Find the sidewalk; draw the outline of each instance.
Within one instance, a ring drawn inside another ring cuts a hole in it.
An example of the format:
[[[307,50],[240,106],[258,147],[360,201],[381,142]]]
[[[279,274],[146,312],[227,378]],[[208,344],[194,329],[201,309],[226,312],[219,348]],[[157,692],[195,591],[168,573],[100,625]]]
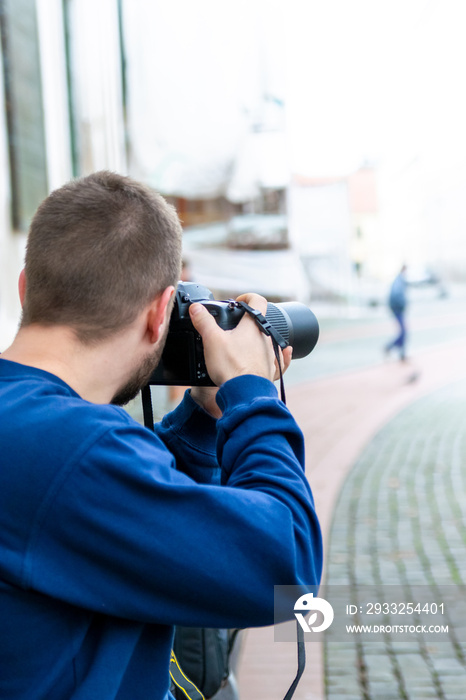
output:
[[[421,444],[432,437],[435,426],[438,444],[445,444],[453,420],[462,420],[466,404],[466,375],[466,340],[457,340],[419,353],[412,364],[389,363],[295,385],[288,389],[288,404],[306,435],[307,468],[324,534],[326,557],[326,577],[347,576],[350,567],[359,572],[361,582],[372,571],[367,557],[368,545],[361,533],[379,533],[371,542],[369,559],[377,566],[380,559],[403,557],[404,550],[410,552],[402,562],[425,575],[422,551],[429,551],[431,540],[416,550],[410,542],[392,541],[389,554],[381,549],[385,534],[388,538],[394,526],[383,511],[381,494],[388,489],[381,475],[390,464],[390,494],[395,493],[404,504],[413,496],[403,468],[403,458],[414,438]],[[457,656],[447,653],[447,658],[427,658],[422,648],[401,657],[387,656],[387,649],[371,657],[370,650],[333,648],[328,644],[326,650],[327,665],[324,673],[324,654],[320,644],[307,644],[307,668],[294,697],[298,700],[353,700],[425,699],[438,697],[448,700],[466,697],[466,673]],[[293,679],[296,669],[295,644],[273,643],[273,628],[247,631],[239,671],[241,700],[281,700]],[[450,580],[453,568],[444,544],[447,538],[444,532],[441,542],[431,545],[438,555],[431,568],[432,576]],[[419,482],[430,493],[417,492],[416,513],[424,528],[432,510],[432,491],[428,477]],[[466,487],[455,474],[457,498],[452,500],[451,490],[437,502],[437,530],[442,523],[443,513],[450,515],[453,503],[459,503]],[[463,543],[461,527],[456,527],[455,564],[460,567]],[[373,463],[375,471],[361,497],[360,482]],[[349,558],[347,542],[348,531],[355,531],[356,550]],[[410,532],[403,524],[401,510],[397,513],[398,532]],[[399,449],[400,459],[390,462],[392,449]],[[409,422],[400,411],[410,405]],[[383,455],[382,459],[374,460],[374,454]],[[448,537],[454,524],[448,523]],[[328,688],[328,696],[324,692],[324,682]],[[442,407],[449,405],[448,414]]]

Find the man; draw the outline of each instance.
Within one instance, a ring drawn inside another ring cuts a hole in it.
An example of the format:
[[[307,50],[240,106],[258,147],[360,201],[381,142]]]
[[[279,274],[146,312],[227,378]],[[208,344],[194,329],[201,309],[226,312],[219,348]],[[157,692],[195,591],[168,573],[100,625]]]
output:
[[[162,198],[130,179],[104,171],[68,184],[53,193],[40,205],[30,227],[24,272],[19,279],[24,313],[16,339],[0,358],[0,618],[2,622],[0,653],[0,698],[32,700],[161,700],[169,697],[169,662],[174,626],[237,627],[273,624],[273,585],[318,583],[321,572],[322,555],[319,528],[305,474],[302,435],[273,387],[276,370],[271,344],[248,316],[233,331],[223,332],[200,304],[191,306],[191,317],[204,342],[208,371],[220,390],[193,389],[154,434],[135,423],[119,405],[129,400],[146,382],[162,353],[180,261],[181,231],[176,215]],[[217,452],[222,484],[198,484],[192,477],[213,469]],[[265,299],[254,294],[244,296],[249,304],[265,312]],[[283,352],[285,368],[291,355]]]
[[[407,268],[404,264],[391,285],[388,302],[389,307],[398,324],[398,332],[395,338],[385,346],[385,353],[388,354],[393,348],[398,348],[400,360],[404,362],[406,358],[406,335],[405,314],[407,302],[406,286],[407,288],[406,272]]]

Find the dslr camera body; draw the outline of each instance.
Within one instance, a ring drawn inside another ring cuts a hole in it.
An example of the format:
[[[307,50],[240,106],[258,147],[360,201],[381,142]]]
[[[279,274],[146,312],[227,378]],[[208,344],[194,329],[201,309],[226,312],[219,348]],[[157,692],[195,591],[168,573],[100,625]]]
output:
[[[168,333],[161,360],[148,382],[154,385],[214,386],[206,369],[202,340],[192,323],[189,314],[189,306],[193,303],[202,303],[223,330],[231,330],[236,327],[246,311],[238,302],[231,299],[222,301],[215,300],[211,291],[204,286],[188,282],[180,282],[177,287],[174,305],[170,320]],[[303,358],[312,351],[318,341],[319,329],[316,317],[308,307],[298,302],[288,302],[275,304],[268,302],[265,318],[283,338],[287,345],[293,345],[293,359]]]

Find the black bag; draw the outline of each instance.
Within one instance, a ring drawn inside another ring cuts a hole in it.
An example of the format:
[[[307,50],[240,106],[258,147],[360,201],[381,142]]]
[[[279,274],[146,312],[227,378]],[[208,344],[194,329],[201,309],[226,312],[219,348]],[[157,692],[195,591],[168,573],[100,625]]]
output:
[[[176,627],[173,649],[178,665],[182,672],[199,690],[206,699],[213,697],[227,680],[229,673],[229,660],[237,630],[205,628]],[[186,700],[186,692],[175,685],[173,693],[177,700]]]

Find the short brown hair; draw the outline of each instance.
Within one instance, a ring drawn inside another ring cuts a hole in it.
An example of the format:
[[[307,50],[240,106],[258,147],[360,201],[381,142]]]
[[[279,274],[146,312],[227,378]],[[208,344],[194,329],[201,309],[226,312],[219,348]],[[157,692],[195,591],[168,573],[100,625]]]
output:
[[[168,286],[175,285],[179,278],[181,265],[181,226],[175,211],[162,197],[145,186],[127,177],[106,171],[101,171],[80,179],[74,180],[53,192],[40,205],[31,223],[26,250],[26,293],[23,308],[22,326],[37,323],[44,325],[66,325],[73,328],[81,342],[93,342],[107,337],[131,323],[139,311]]]

